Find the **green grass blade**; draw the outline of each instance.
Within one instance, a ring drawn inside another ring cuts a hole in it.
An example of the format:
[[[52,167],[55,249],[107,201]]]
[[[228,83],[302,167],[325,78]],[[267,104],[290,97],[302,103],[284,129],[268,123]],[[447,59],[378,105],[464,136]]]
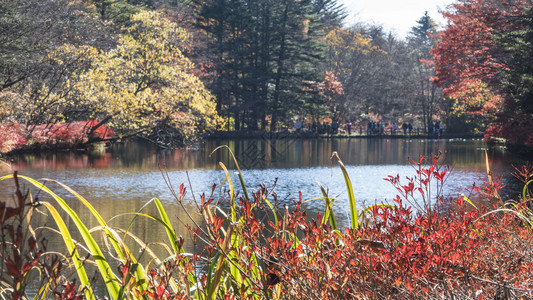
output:
[[[216,296],[218,292],[222,277],[223,272],[225,268],[225,261],[226,257],[225,254],[229,252],[230,248],[230,244],[232,235],[233,235],[234,225],[230,224],[228,228],[227,233],[222,245],[220,245],[220,251],[222,251],[222,255],[219,257],[214,274],[210,287],[207,291],[207,299],[212,300],[216,299]]]
[[[239,245],[243,243],[243,242],[239,235],[234,230],[231,235],[231,247],[227,253],[228,259],[234,263],[229,263],[229,272],[237,288],[241,287],[243,284],[243,279],[239,269],[234,265],[238,265],[240,260],[239,255],[238,257],[236,249],[240,249]],[[244,295],[240,295],[240,297],[245,298]]]
[[[487,174],[489,181],[490,184],[494,183],[493,182],[492,174],[490,170],[490,166],[489,162],[488,153],[486,149],[485,152],[485,165]]]
[[[71,207],[61,198],[41,183],[29,177],[18,175],[18,177],[24,179],[32,184],[36,187],[45,192],[54,198],[58,204],[68,215],[71,218],[78,229],[81,235],[96,263],[99,271],[109,295],[113,299],[118,299],[119,295],[120,287],[118,283],[119,281],[116,275],[110,270],[112,270],[109,264],[106,260],[101,250],[85,225]],[[13,175],[8,175],[0,178],[0,180],[13,177]]]
[[[60,182],[50,179],[45,178],[40,180],[51,182],[59,185],[65,189],[73,195],[89,209],[92,214],[97,220],[100,225],[107,228],[107,224],[95,208],[83,197],[75,191],[69,187],[65,185]],[[111,242],[112,240],[114,247],[116,244],[116,249],[118,254],[121,255],[122,253],[121,249],[119,245],[111,233],[107,230],[106,229],[106,233],[109,233],[110,237]]]
[[[85,295],[88,299],[95,299],[94,294],[92,289],[82,261],[80,257],[75,244],[66,225],[56,209],[53,206],[53,205],[47,202],[41,202],[41,204],[47,208],[51,214],[60,232],[64,242],[69,252],[79,278],[81,286],[84,287]]]
[[[263,199],[267,204],[271,210],[274,216],[275,220],[276,227],[278,224],[278,218],[277,213],[274,207],[268,199],[263,195],[262,197]]]
[[[343,173],[344,178],[347,189],[350,208],[352,227],[352,229],[356,230],[359,226],[359,222],[358,217],[357,208],[354,195],[353,190],[352,184],[347,171],[345,167],[337,153],[338,152],[333,152],[332,157],[336,157],[338,161],[338,163]]]
[[[493,175],[491,170],[490,169],[490,165],[488,156],[488,152],[489,151],[485,150],[485,163],[487,175],[489,180],[489,183],[492,187],[494,184]],[[495,195],[498,199],[499,203],[501,207],[505,207],[505,205],[502,199],[498,193],[496,191],[496,195]]]
[[[150,247],[150,246],[143,241],[143,240],[127,230],[122,229],[118,228],[115,230],[122,232],[126,236],[130,238],[139,245],[140,249],[142,249],[143,253],[147,253],[147,254],[155,264],[157,266],[161,265],[161,261]],[[180,290],[173,277],[170,281],[171,287],[176,295]],[[169,249],[167,244],[163,244],[168,253],[172,255],[175,259],[175,254],[173,254],[170,248]],[[145,265],[145,269],[149,269],[149,267],[151,262]],[[136,217],[138,213],[128,213],[131,214],[135,214]]]
[[[329,219],[332,229],[337,230],[338,228],[336,222],[336,221],[332,207],[333,201],[329,201],[332,199],[328,196],[326,189],[318,182],[317,182],[320,188],[324,198],[326,206],[326,210],[324,214],[323,221],[322,219],[323,225]]]
[[[527,197],[528,185],[533,182],[533,180],[531,180],[527,182],[524,186],[522,196],[523,201],[526,201]]]
[[[477,209],[477,207],[468,197],[464,196],[462,196],[465,201],[471,205],[476,209]]]
[[[213,289],[212,285],[216,283],[214,281],[213,279],[215,275],[215,272],[214,274],[217,265],[220,258],[220,252],[217,252],[211,261],[207,275],[206,285],[206,289],[207,291],[211,291]]]
[[[236,222],[235,200],[235,195],[233,186],[231,178],[231,175],[224,164],[221,162],[219,162],[219,164],[225,172],[226,176],[224,180],[226,180],[227,179],[230,190],[231,204],[231,218],[232,222]]]
[[[513,209],[501,208],[500,209],[496,209],[485,214],[479,217],[476,221],[487,216],[487,215],[500,213],[500,212],[513,214],[515,215],[525,223],[530,227],[528,228],[533,228],[533,219],[529,218],[522,213]]]
[[[230,189],[230,196],[233,203],[235,196],[234,190],[231,178],[231,175],[224,164],[221,162],[219,162],[219,164],[224,171],[226,175],[222,183],[222,186],[226,180],[228,181],[228,185]]]
[[[232,157],[238,172],[239,179],[243,190],[244,195],[247,200],[251,200],[250,199],[248,195],[246,186],[238,163],[231,149],[227,145],[223,145],[214,149],[211,154],[222,148],[227,148],[230,153]]]
[[[175,254],[179,253],[183,253],[183,248],[180,248],[180,245],[178,245],[178,239],[166,212],[160,200],[156,198],[152,198],[155,204],[161,217],[161,219],[156,218],[152,216],[145,215],[159,222],[164,226]],[[195,281],[192,274],[187,274],[186,278],[187,278],[189,282],[187,282],[188,288],[189,288],[191,284]]]
[[[161,219],[158,219],[154,217],[153,219],[158,221],[159,222],[164,226],[170,241],[172,247],[176,254],[182,252],[182,249],[179,248],[178,243],[178,239],[174,231],[167,214],[162,204],[159,199],[155,198],[151,200],[153,200],[156,206],[161,217]]]
[[[229,272],[232,278],[235,285],[239,287],[246,282],[246,284],[251,284],[248,279],[244,280],[243,279],[239,269],[236,266],[239,262],[240,259],[237,254],[235,250],[230,249],[229,252],[225,252],[228,258],[232,263],[229,264]],[[227,148],[231,155],[235,164],[245,199],[250,202],[250,200],[244,180],[243,176],[238,163],[232,151],[227,145],[226,145],[215,148],[211,154],[218,150],[222,148]],[[225,238],[229,238],[229,242],[232,246],[232,249],[239,249],[240,244],[244,243],[237,233],[233,233],[229,234]],[[231,207],[232,213],[231,218],[232,222],[236,222],[237,217],[236,214],[235,201],[233,191],[232,194],[232,202]],[[223,168],[227,175],[229,184],[230,184],[230,189],[233,189],[231,182],[229,178],[229,173],[225,167],[223,163],[220,163],[221,167]],[[256,273],[259,274],[259,269],[252,271],[254,277]],[[214,297],[213,291],[208,294],[208,298]],[[272,210],[273,208],[270,203],[267,201]],[[276,220],[277,218],[276,214],[275,216]],[[245,295],[239,295],[242,297]],[[220,280],[218,276],[218,281]],[[219,282],[217,284],[218,287]]]
[[[76,197],[80,202],[86,206],[97,220],[99,224],[103,227],[106,234],[112,245],[119,257],[124,262],[129,258],[136,267],[136,279],[139,287],[142,293],[148,287],[146,277],[145,279],[144,271],[141,265],[137,263],[137,261],[135,257],[123,242],[119,241],[119,238],[114,235],[109,229],[105,221],[94,207],[82,196],[74,190],[60,182],[50,179],[42,179],[42,180],[54,183],[59,185]]]

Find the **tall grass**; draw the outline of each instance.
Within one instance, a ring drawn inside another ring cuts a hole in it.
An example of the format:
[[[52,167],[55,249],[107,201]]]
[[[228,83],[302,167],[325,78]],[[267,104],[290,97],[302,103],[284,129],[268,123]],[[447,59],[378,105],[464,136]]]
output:
[[[496,208],[486,213],[483,217],[487,215],[502,213],[505,213],[513,215],[520,219],[527,227],[533,233],[533,198],[529,186],[533,181],[533,167],[528,164],[524,165],[521,169],[515,167],[515,171],[514,176],[524,184],[519,200],[511,199],[505,202],[499,193],[499,191],[503,186],[500,182],[502,178],[495,178],[493,172],[490,167],[490,163],[487,151],[485,151],[485,163],[487,176],[487,180],[484,186],[477,188],[477,191],[489,199],[496,199],[498,204]]]

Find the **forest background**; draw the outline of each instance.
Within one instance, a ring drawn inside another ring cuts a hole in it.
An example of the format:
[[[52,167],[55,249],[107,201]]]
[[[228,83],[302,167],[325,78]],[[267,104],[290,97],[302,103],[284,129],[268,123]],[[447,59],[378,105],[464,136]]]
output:
[[[365,126],[370,120],[400,125],[406,121],[426,132],[433,122],[440,121],[448,133],[485,132],[487,138],[499,139],[513,145],[533,146],[532,102],[533,82],[533,6],[530,0],[467,0],[452,4],[442,13],[449,23],[441,30],[427,13],[418,20],[405,38],[386,31],[380,26],[362,23],[347,26],[344,22],[347,12],[337,0],[194,0],[190,1],[152,0],[7,0],[0,3],[0,153],[20,149],[79,145],[99,140],[137,136],[166,143],[186,143],[217,131],[277,132],[292,128],[297,119],[313,122],[351,122],[356,126]]]

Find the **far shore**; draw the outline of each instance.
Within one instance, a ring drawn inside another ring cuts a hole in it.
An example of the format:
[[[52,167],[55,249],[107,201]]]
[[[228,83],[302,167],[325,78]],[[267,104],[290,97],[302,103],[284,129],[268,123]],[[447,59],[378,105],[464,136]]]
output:
[[[346,133],[329,134],[325,133],[315,133],[307,131],[303,132],[287,131],[276,132],[260,131],[216,131],[205,138],[210,139],[278,139],[311,138],[356,138],[399,139],[480,139],[484,138],[482,133],[454,133],[432,134],[431,135],[425,134],[408,133],[405,135],[401,132],[397,132],[394,134],[386,133],[369,135],[365,133],[353,132],[350,135]]]

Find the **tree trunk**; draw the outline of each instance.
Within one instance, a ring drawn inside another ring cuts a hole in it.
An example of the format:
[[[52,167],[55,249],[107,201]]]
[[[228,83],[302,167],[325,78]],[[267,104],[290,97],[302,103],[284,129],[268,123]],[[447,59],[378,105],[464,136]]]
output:
[[[282,76],[284,72],[284,63],[285,57],[286,43],[287,27],[286,29],[289,8],[290,0],[288,0],[285,6],[284,12],[282,16],[280,27],[281,30],[280,35],[280,47],[276,64],[277,68],[275,80],[275,87],[273,99],[272,112],[271,132],[276,131],[277,127],[278,110],[279,110],[281,87],[281,82]]]

